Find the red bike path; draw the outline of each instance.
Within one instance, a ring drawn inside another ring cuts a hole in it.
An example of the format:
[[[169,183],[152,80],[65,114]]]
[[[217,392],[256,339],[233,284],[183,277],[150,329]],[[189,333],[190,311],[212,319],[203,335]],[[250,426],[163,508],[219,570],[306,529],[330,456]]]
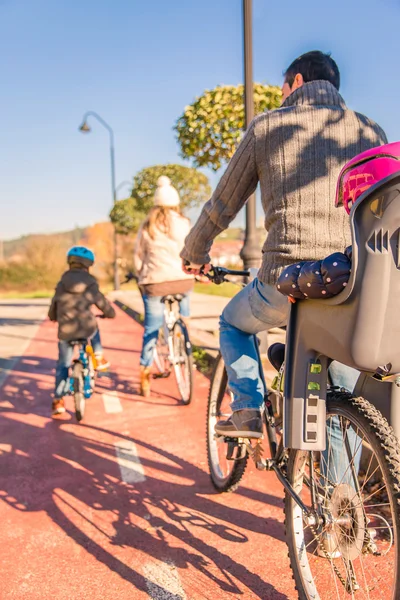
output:
[[[95,395],[88,401],[85,419],[81,424],[76,424],[71,397],[67,401],[68,412],[64,419],[50,419],[50,408],[57,348],[55,326],[44,321],[24,355],[16,364],[0,390],[0,540],[1,600],[84,600],[117,600],[153,598],[157,600],[242,599],[292,600],[296,598],[284,539],[282,489],[272,473],[259,473],[250,465],[238,491],[233,494],[218,495],[209,482],[205,444],[206,403],[209,380],[196,372],[194,402],[188,407],[178,403],[174,378],[153,380],[151,398],[144,399],[138,395],[138,367],[142,327],[118,309],[117,320],[100,322],[105,353],[112,363],[110,376],[98,378]]]

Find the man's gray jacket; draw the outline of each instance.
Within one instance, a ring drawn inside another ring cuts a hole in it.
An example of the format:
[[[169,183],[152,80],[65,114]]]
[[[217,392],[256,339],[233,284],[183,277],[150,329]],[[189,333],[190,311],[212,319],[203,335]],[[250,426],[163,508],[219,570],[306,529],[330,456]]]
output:
[[[231,160],[212,197],[205,205],[198,220],[187,237],[180,257],[197,264],[209,263],[209,252],[215,237],[227,227],[260,183],[262,204],[265,214],[265,227],[268,233],[263,248],[262,265],[258,275],[262,282],[275,285],[282,270],[293,262],[320,259],[333,252],[342,251],[351,243],[348,216],[343,208],[335,208],[334,202],[337,177],[343,165],[357,154],[387,142],[385,134],[378,125],[366,117],[347,108],[341,96],[333,85],[326,81],[314,81],[301,86],[287,98],[281,108],[261,114],[254,119]]]

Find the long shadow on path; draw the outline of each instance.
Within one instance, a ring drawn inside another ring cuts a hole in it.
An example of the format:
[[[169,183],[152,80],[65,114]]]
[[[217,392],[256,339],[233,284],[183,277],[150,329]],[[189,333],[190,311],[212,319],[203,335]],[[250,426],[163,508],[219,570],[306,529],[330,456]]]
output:
[[[139,552],[151,560],[172,562],[181,569],[192,569],[201,576],[201,581],[208,580],[226,593],[234,595],[252,594],[247,597],[287,600],[286,596],[227,553],[218,549],[218,541],[243,545],[249,540],[245,532],[265,533],[283,541],[283,526],[277,522],[267,530],[264,519],[245,510],[223,505],[204,495],[211,492],[207,474],[190,462],[154,445],[98,427],[85,425],[79,427],[67,422],[46,420],[49,398],[48,387],[37,374],[49,375],[55,363],[37,357],[30,357],[18,367],[19,374],[11,376],[0,395],[0,400],[12,403],[0,412],[0,434],[3,444],[11,446],[12,451],[0,454],[0,498],[23,513],[44,511],[69,537],[112,571],[143,592],[148,591],[148,580],[135,568],[126,564],[126,552],[134,559],[128,562],[133,565]],[[120,481],[114,446],[115,440],[134,441],[138,448],[147,477],[145,482],[133,486]],[[99,535],[90,535],[91,530],[96,530]],[[276,504],[276,498],[271,496],[270,501]],[[162,475],[152,474],[155,470]]]

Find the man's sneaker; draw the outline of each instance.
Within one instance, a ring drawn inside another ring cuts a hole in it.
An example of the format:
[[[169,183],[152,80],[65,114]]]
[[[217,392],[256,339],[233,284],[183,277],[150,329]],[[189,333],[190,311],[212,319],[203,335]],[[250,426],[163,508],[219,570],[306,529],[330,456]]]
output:
[[[106,360],[103,356],[95,356],[96,360],[96,371],[106,371],[110,366],[110,362]]]
[[[65,408],[64,399],[62,398],[57,398],[59,399],[55,399],[52,403],[52,415],[54,416],[59,415],[65,413],[66,409]]]
[[[242,410],[234,411],[228,419],[223,421],[219,421],[215,426],[215,431],[218,435],[235,438],[241,437],[248,438],[261,438],[263,435],[261,414],[259,409],[244,409]]]

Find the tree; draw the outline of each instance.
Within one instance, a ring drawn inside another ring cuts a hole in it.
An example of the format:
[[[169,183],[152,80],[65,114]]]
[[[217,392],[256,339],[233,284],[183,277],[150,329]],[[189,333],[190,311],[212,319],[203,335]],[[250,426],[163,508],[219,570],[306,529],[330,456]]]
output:
[[[221,167],[223,163],[229,161],[235,150],[242,135],[245,120],[244,105],[244,85],[235,86],[227,85],[219,86],[212,90],[207,90],[190,105],[186,107],[183,114],[177,121],[174,127],[181,150],[181,157],[192,159],[196,167],[209,167],[216,171]],[[281,91],[280,87],[254,83],[254,102],[256,114],[279,107],[281,103]]]
[[[176,164],[167,164],[148,167],[138,172],[134,177],[132,193],[130,198],[116,202],[110,214],[110,219],[117,229],[118,233],[124,234],[135,233],[153,205],[153,198],[157,185],[158,178],[163,175],[168,176],[180,195],[182,209],[187,209],[201,204],[209,198],[211,190],[207,176],[197,170],[197,169]]]

